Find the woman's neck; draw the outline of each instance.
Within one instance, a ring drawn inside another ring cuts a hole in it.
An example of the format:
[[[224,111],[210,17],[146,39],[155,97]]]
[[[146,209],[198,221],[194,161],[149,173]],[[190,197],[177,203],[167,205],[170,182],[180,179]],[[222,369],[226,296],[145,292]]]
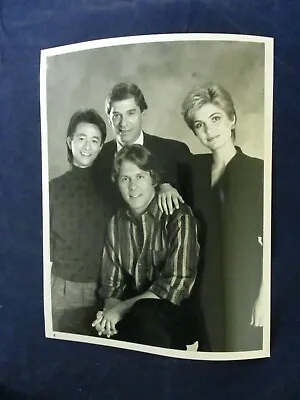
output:
[[[230,161],[235,155],[237,151],[232,141],[230,140],[220,148],[212,152],[213,160],[214,165],[226,167],[227,165]]]
[[[236,154],[236,150],[232,141],[230,141],[227,143],[219,149],[216,150],[212,152],[213,159],[211,179],[211,185],[213,186],[218,182],[225,171],[226,167],[230,161],[235,155]]]

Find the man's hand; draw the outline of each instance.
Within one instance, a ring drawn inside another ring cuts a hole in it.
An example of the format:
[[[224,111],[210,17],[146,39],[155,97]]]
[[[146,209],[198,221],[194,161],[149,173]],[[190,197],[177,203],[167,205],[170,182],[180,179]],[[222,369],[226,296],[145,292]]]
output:
[[[158,195],[158,205],[161,212],[165,212],[167,215],[171,215],[174,211],[174,209],[178,209],[179,207],[179,203],[184,203],[184,201],[176,189],[169,184],[168,183],[164,183],[160,185],[160,187]]]
[[[112,298],[106,299],[105,303],[105,307],[103,311],[99,311],[96,316],[96,320],[91,324],[98,332],[99,336],[103,335],[108,337],[108,338],[118,333],[116,328],[116,324],[121,320],[130,309],[138,300],[145,299],[159,299],[159,297],[150,291],[147,291],[142,294],[126,300],[124,301]]]
[[[108,338],[116,334],[117,334],[116,324],[122,319],[122,315],[120,306],[116,306],[107,310],[99,311],[97,314],[97,319],[93,322],[92,326],[98,331],[99,336],[103,335],[108,337]]]

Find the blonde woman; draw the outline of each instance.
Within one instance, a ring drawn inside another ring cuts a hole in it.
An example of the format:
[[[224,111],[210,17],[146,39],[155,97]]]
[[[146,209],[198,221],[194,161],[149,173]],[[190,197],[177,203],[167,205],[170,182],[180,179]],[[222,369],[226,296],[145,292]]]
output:
[[[211,328],[218,331],[215,336],[223,330],[223,345],[228,351],[241,350],[253,350],[261,347],[261,330],[253,328],[263,325],[261,314],[262,272],[262,248],[261,244],[263,208],[263,161],[246,155],[235,144],[237,116],[232,98],[228,91],[219,84],[212,83],[194,88],[186,97],[182,106],[183,117],[188,126],[204,146],[210,150],[210,154],[198,154],[193,157],[193,187],[194,207],[202,212],[207,224],[206,261],[204,284],[204,291],[210,292],[209,288],[217,279],[224,292],[219,291],[215,304],[211,308],[211,312],[219,315],[219,320]]]

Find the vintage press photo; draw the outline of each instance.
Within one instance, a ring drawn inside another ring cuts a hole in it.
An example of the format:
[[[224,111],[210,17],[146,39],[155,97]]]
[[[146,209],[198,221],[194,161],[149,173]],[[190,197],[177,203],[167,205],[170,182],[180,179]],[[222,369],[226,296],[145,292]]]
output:
[[[253,36],[212,34],[171,34],[113,38],[41,50],[41,116],[43,195],[44,299],[46,337],[122,348],[178,358],[209,360],[229,360],[270,357],[271,190],[273,74],[273,39]]]

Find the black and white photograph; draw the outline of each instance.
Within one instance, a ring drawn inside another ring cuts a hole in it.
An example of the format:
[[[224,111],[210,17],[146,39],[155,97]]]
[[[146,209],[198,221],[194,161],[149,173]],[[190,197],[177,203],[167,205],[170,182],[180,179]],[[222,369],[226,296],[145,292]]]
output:
[[[49,338],[108,346],[172,357],[199,360],[233,360],[270,357],[271,209],[272,121],[273,97],[273,38],[222,34],[168,34],[106,39],[41,50],[41,116],[43,189],[43,255],[45,335]]]

